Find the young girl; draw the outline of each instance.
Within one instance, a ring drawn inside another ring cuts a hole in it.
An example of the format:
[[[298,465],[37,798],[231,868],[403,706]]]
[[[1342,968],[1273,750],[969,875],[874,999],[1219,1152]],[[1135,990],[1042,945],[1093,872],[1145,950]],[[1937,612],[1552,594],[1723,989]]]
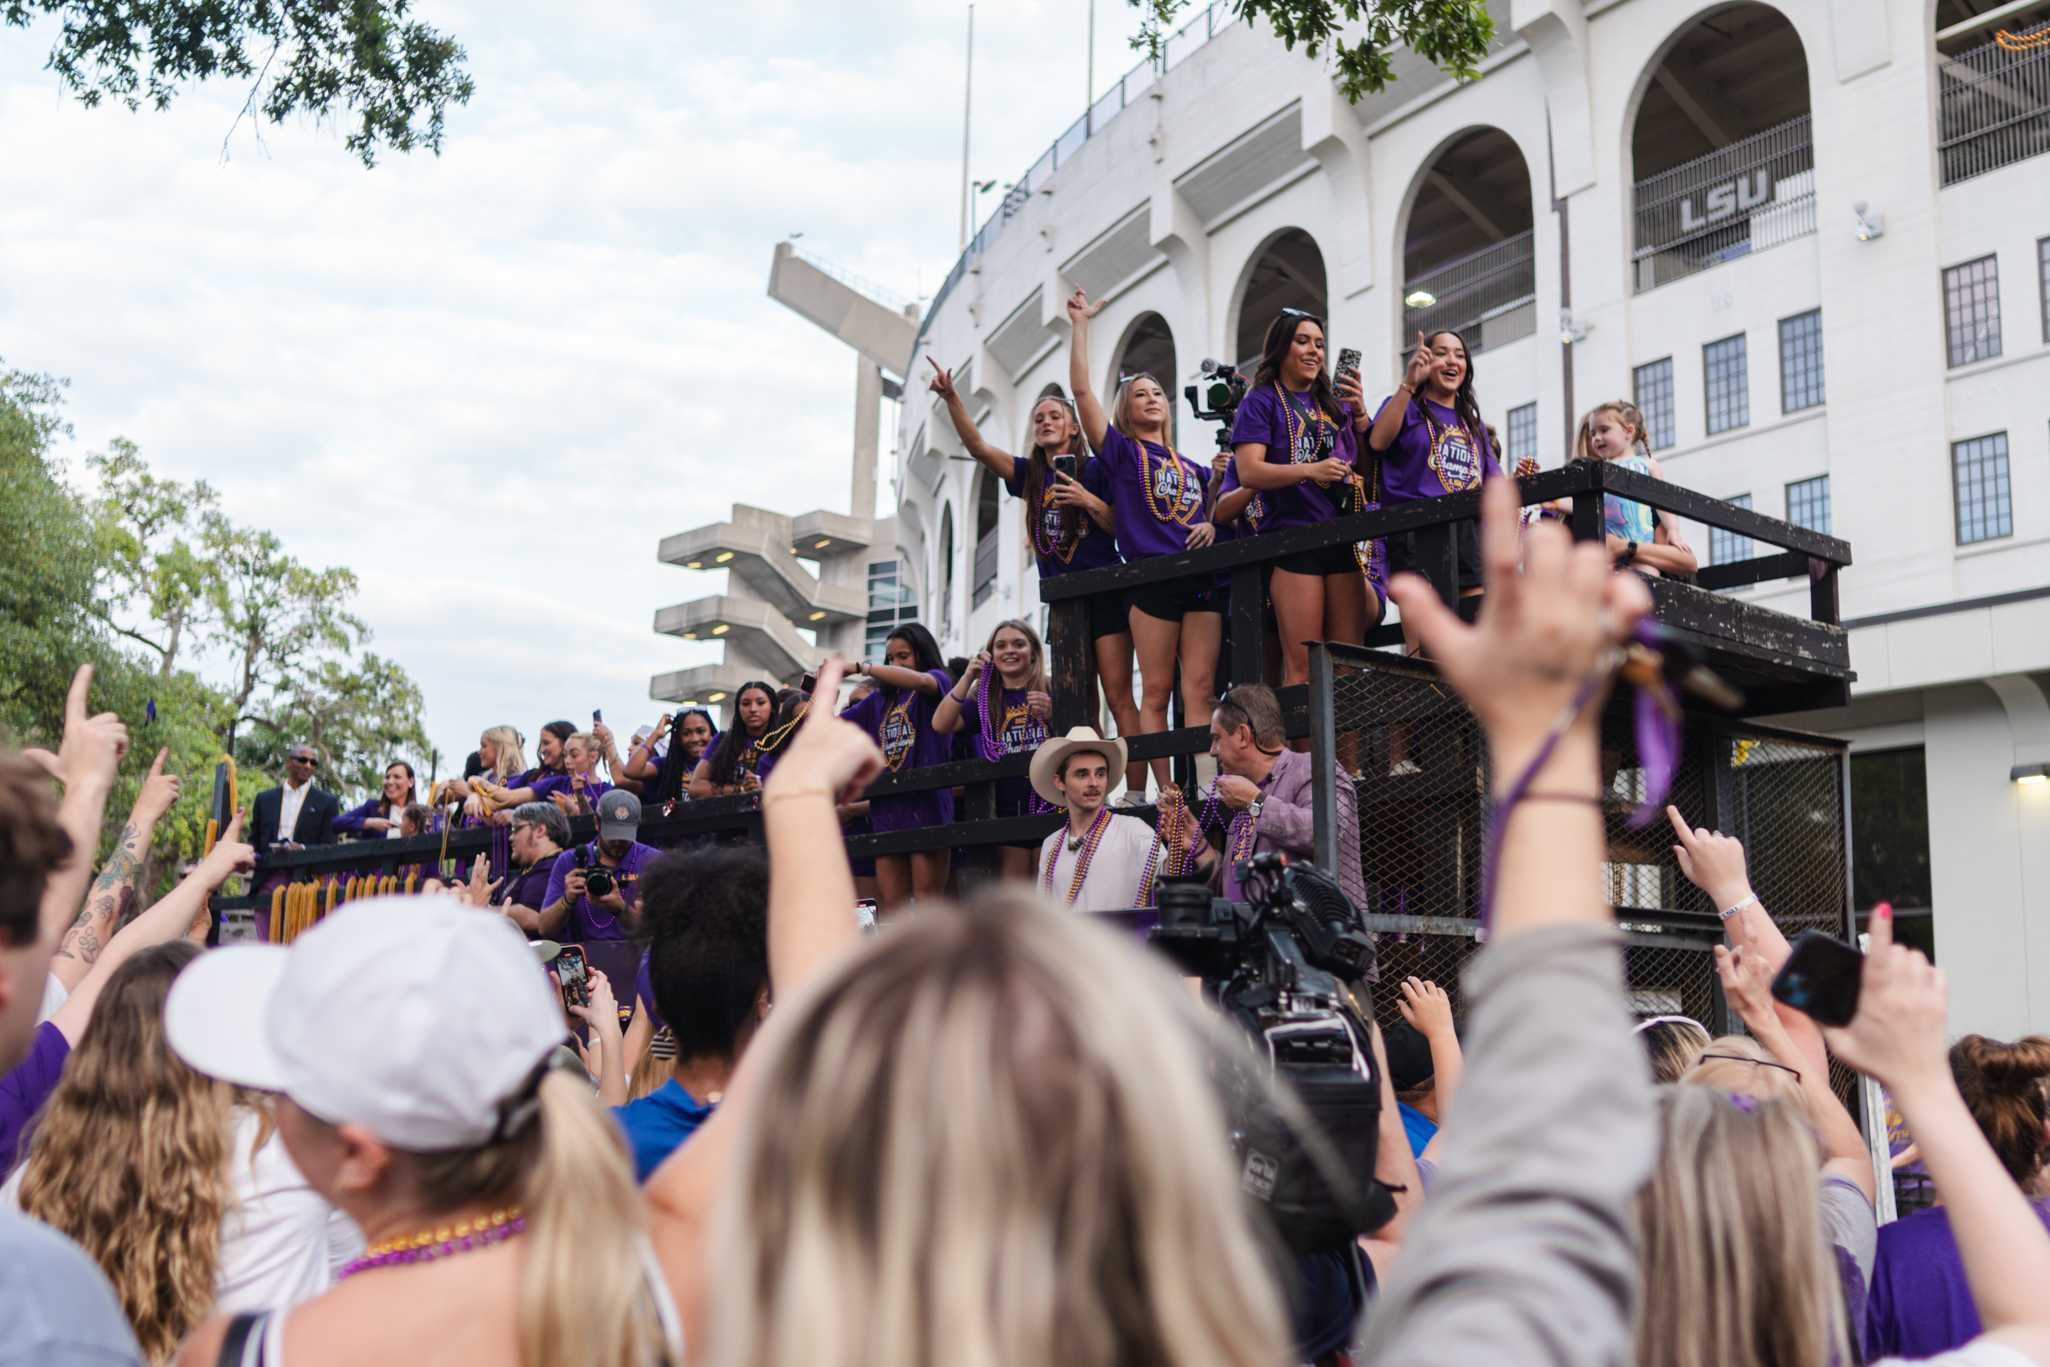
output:
[[[955,389],[951,374],[927,357],[935,372],[929,387],[945,401],[952,424],[972,458],[996,475],[1010,492],[1026,501],[1025,533],[1042,580],[1120,563],[1105,482],[1106,466],[1091,457],[1072,406],[1058,394],[1047,394],[1034,405],[1030,418],[1033,446],[1022,460],[985,441]],[[1140,716],[1132,695],[1132,638],[1123,594],[1093,595],[1088,602],[1089,631],[1101,686],[1121,736],[1137,734]],[[1141,761],[1127,768],[1127,788],[1143,793],[1145,768]],[[1073,474],[1055,469],[1054,457],[1071,458]]]
[[[757,784],[765,782],[784,752],[784,748],[808,710],[810,700],[807,694],[796,688],[785,688],[776,693],[770,719],[757,745],[753,771]]]
[[[694,800],[759,789],[755,768],[761,739],[765,735],[774,710],[775,686],[764,682],[752,681],[743,684],[736,697],[734,725],[712,746],[691,776],[689,791]]]
[[[933,729],[946,735],[966,731],[976,738],[978,754],[991,761],[1008,754],[1033,752],[1047,739],[1051,708],[1042,643],[1030,624],[1014,619],[999,623],[981,652],[967,667],[961,680],[942,698],[933,715]],[[1035,809],[1029,778],[1023,774],[997,782],[996,816],[1023,816]],[[1005,878],[1031,880],[1037,839],[999,848],[999,867]]]
[[[1667,519],[1657,516],[1648,505],[1611,494],[1604,494],[1604,527],[1608,546],[1618,568],[1629,567],[1651,575],[1693,576],[1699,566],[1690,547],[1670,533]],[[1576,439],[1573,459],[1607,461],[1652,478],[1664,478],[1657,462],[1651,457],[1643,415],[1635,405],[1622,399],[1601,404],[1583,417]]]
[[[934,711],[954,683],[935,640],[923,624],[911,623],[898,628],[886,639],[884,663],[862,663],[856,671],[874,680],[877,690],[840,713],[876,739],[888,771],[896,773],[944,762],[950,757],[950,739],[933,726]],[[940,849],[876,857],[876,871],[882,912],[893,913],[914,899],[934,899],[944,893],[950,865],[950,851]],[[870,800],[869,822],[877,833],[946,825],[953,820],[952,790],[940,789],[898,796],[879,796]]]
[[[333,826],[337,835],[359,839],[400,838],[400,817],[407,807],[416,801],[416,780],[412,767],[404,761],[395,761],[384,772],[381,796],[368,801],[335,818]]]
[[[1284,309],[1269,327],[1252,388],[1238,410],[1231,434],[1237,485],[1253,492],[1245,512],[1252,533],[1325,524],[1356,508],[1360,464],[1356,406],[1337,397],[1325,372],[1325,335],[1322,320],[1302,310]],[[1283,657],[1283,684],[1308,682],[1308,641],[1315,639],[1360,643],[1383,611],[1383,589],[1362,571],[1379,563],[1373,554],[1363,568],[1350,544],[1296,554],[1274,564],[1269,586]]]
[[[1070,376],[1083,431],[1105,469],[1100,483],[1111,506],[1120,554],[1126,562],[1210,546],[1217,532],[1210,518],[1209,470],[1173,449],[1170,398],[1149,373],[1126,377],[1118,387],[1113,413],[1107,416],[1092,386],[1088,353],[1089,323],[1100,309],[1078,288],[1066,303],[1072,329]],[[1142,679],[1139,733],[1165,732],[1170,698],[1179,664],[1186,726],[1207,726],[1215,701],[1215,669],[1222,636],[1221,607],[1212,581],[1188,578],[1133,590],[1127,612]],[[1162,788],[1171,780],[1168,759],[1153,760],[1155,779]]]

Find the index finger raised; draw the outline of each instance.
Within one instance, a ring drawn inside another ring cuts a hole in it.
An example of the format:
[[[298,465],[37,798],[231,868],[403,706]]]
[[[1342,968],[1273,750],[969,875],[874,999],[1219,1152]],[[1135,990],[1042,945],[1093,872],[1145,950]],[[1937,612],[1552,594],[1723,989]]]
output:
[[[827,706],[813,706],[807,710],[802,729],[808,731],[816,730],[829,724],[837,717],[836,708],[839,687],[847,671],[846,661],[835,656],[827,659],[817,670],[812,697],[830,700]]]
[[[86,719],[88,702],[95,669],[92,664],[86,663],[79,666],[70,685],[66,710],[67,722],[81,722]]]
[[[1667,804],[1665,811],[1680,843],[1685,847],[1691,850],[1696,843],[1695,831],[1678,810],[1677,805]]]
[[[168,756],[168,747],[161,747],[151,765],[148,778],[156,778],[162,775],[163,767]]]

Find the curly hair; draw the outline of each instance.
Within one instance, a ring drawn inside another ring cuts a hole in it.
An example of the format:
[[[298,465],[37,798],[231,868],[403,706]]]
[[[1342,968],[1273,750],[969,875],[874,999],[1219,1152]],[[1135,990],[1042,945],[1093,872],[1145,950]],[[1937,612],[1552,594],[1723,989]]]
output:
[[[176,974],[202,951],[181,940],[139,952],[113,974],[39,1121],[22,1170],[21,1210],[72,1238],[98,1263],[113,1285],[144,1352],[152,1361],[167,1361],[185,1336],[215,1304],[223,1217],[233,1201],[227,1171],[234,1132],[232,1088],[189,1069],[167,1046],[163,1024],[164,1003]],[[109,1134],[129,1137],[110,1145]]]

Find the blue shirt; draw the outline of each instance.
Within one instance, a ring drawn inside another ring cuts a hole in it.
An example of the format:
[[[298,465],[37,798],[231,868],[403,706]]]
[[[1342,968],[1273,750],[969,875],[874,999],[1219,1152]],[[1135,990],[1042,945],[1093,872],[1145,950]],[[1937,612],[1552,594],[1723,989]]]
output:
[[[1420,1156],[1439,1128],[1438,1124],[1423,1113],[1407,1103],[1398,1102],[1398,1106],[1407,1137],[1414,1157]]]
[[[614,1109],[614,1114],[626,1134],[632,1151],[637,1182],[643,1182],[712,1115],[713,1104],[700,1104],[673,1078],[647,1096]]]
[[[0,1314],[9,1328],[0,1346],[0,1367],[140,1367],[142,1360],[123,1310],[100,1268],[75,1244],[50,1228],[11,1211],[0,1211]]]

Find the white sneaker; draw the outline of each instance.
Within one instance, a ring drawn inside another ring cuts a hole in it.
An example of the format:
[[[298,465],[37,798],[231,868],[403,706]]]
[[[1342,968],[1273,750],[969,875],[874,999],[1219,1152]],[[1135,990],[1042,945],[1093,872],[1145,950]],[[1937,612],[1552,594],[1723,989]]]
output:
[[[1142,793],[1135,793],[1128,790],[1115,801],[1114,807],[1130,809],[1135,808],[1141,808],[1147,805],[1146,796]]]
[[[1389,770],[1389,777],[1406,777],[1418,775],[1423,772],[1420,765],[1410,758],[1405,758],[1392,764]]]

